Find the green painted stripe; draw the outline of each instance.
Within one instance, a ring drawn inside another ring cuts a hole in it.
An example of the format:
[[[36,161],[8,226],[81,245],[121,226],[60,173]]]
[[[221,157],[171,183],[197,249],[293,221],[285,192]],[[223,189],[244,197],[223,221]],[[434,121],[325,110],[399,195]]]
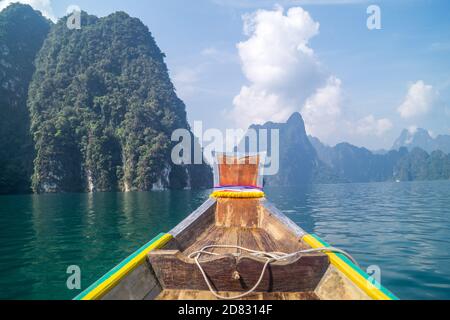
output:
[[[357,266],[349,259],[344,255],[340,253],[334,253],[342,260],[358,273],[364,278],[372,283],[376,286],[379,287],[380,292],[381,291],[393,300],[398,300],[400,299],[374,279],[370,277],[367,273],[362,270]],[[331,246],[315,234],[311,234],[311,236],[315,238],[318,241],[325,247],[331,247]]]
[[[102,283],[108,279],[113,275],[122,269],[124,266],[138,255],[144,251],[153,244],[160,239],[166,234],[162,233],[160,234],[154,238],[148,243],[139,249],[111,270],[81,293],[74,298],[73,300],[81,300],[88,294]]]

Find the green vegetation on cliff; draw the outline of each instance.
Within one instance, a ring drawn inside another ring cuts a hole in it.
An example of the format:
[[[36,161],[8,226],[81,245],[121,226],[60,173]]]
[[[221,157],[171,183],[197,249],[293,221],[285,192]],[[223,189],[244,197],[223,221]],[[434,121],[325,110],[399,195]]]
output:
[[[396,179],[401,181],[430,180],[450,180],[450,156],[441,151],[434,151],[430,154],[419,148],[415,148],[397,163],[394,170],[394,175]]]
[[[173,130],[180,128],[189,128],[186,118],[185,106],[177,96],[169,77],[163,54],[159,49],[147,27],[139,20],[119,11],[102,19],[82,13],[82,26],[80,30],[70,30],[66,25],[66,19],[61,19],[51,30],[36,60],[36,70],[30,87],[28,104],[31,115],[31,130],[34,139],[36,152],[32,185],[34,192],[116,191],[151,190],[156,187],[163,188],[205,187],[209,185],[211,173],[207,164],[195,169],[207,178],[200,179],[190,173],[192,166],[176,167],[170,162],[170,155],[173,144],[170,139]]]
[[[51,23],[28,5],[14,4],[0,12],[0,110],[2,114],[0,118],[0,194],[30,192],[30,177],[32,172],[33,152],[32,140],[29,131],[29,116],[26,103],[29,85],[34,71],[34,60],[50,28]]]

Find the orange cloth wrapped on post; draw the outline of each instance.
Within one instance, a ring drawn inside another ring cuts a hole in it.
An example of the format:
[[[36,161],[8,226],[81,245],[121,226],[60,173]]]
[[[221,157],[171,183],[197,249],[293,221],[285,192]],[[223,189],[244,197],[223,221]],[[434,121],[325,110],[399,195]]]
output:
[[[263,175],[262,175],[264,160],[264,154],[246,155],[241,156],[218,153],[215,158],[214,174],[215,180],[215,190],[212,195],[212,197],[219,198],[261,198],[265,196],[262,190],[263,186]]]

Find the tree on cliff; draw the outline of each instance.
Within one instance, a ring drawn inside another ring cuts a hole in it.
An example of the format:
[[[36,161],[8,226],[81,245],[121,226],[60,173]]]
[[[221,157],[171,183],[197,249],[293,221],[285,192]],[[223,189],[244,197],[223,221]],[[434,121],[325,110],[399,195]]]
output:
[[[29,131],[29,116],[26,103],[29,85],[35,69],[34,61],[50,29],[51,22],[44,18],[40,12],[33,10],[29,5],[12,4],[0,12],[0,110],[2,115],[0,119],[0,194],[30,192],[30,177],[32,172],[33,152],[32,141]]]
[[[178,98],[169,77],[163,54],[157,46],[149,30],[141,21],[122,12],[115,13],[101,19],[82,12],[81,17],[81,30],[67,28],[65,17],[53,27],[36,60],[36,70],[30,87],[28,104],[31,114],[31,130],[35,144],[36,157],[34,162],[33,191],[38,192],[112,191],[151,190],[154,186],[183,188],[189,185],[193,187],[210,186],[190,173],[191,166],[177,167],[169,160],[173,144],[170,139],[172,131],[179,128],[189,129],[184,103]],[[200,169],[202,174],[211,177],[210,167],[204,164]]]

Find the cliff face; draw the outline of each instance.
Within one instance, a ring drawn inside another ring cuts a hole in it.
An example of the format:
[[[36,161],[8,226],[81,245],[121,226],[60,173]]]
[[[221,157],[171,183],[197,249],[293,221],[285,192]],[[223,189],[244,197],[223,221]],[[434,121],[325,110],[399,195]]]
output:
[[[446,154],[440,150],[434,151],[430,154],[419,148],[415,148],[404,157],[395,165],[394,172],[395,179],[402,181],[410,181],[439,180],[450,180],[450,154]]]
[[[294,113],[286,123],[277,123],[269,122],[263,125],[253,125],[249,128],[259,133],[260,129],[265,129],[269,132],[273,129],[279,130],[279,171],[277,175],[265,177],[265,186],[295,186],[304,184],[308,184],[314,181],[317,173],[323,164],[319,160],[316,152],[306,134],[304,122],[299,113]],[[265,151],[270,155],[272,152],[269,142],[268,149],[258,151]],[[242,152],[243,145],[239,148]]]
[[[29,116],[26,103],[29,85],[35,69],[34,61],[48,33],[51,23],[42,16],[39,12],[35,11],[28,5],[13,4],[0,12],[0,110],[2,114],[0,118],[0,194],[30,192],[30,178],[32,170],[33,152],[32,141],[29,131]]]
[[[429,153],[439,150],[445,153],[450,153],[450,135],[440,135],[435,138],[434,139],[426,129],[418,128],[414,130],[403,130],[401,134],[394,144],[392,149],[396,150],[402,147],[404,147],[411,151],[415,148],[420,148],[424,150]]]
[[[52,29],[36,59],[36,70],[30,87],[28,104],[31,116],[31,126],[36,152],[32,185],[34,192],[121,191],[148,190],[164,188],[207,187],[211,181],[211,169],[205,165],[194,168],[207,178],[197,179],[198,175],[191,175],[192,166],[177,167],[169,160],[173,144],[170,140],[173,130],[180,128],[189,129],[184,104],[177,96],[169,77],[163,54],[157,46],[148,28],[137,19],[130,17],[122,11],[100,19],[82,12],[81,30],[70,30],[66,25],[66,19],[62,19]]]

